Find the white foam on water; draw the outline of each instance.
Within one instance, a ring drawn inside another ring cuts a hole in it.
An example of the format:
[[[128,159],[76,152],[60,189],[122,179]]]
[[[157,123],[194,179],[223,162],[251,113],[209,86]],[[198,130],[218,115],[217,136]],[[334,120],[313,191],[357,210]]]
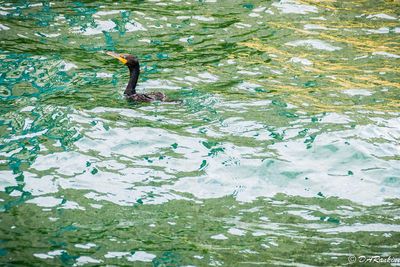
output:
[[[387,27],[382,27],[378,29],[365,29],[366,32],[372,34],[386,34],[390,32],[390,29]]]
[[[27,134],[23,135],[19,135],[8,138],[5,138],[4,141],[7,142],[18,140],[26,138],[28,139],[33,137],[40,136],[46,133],[48,131],[46,130],[42,130],[42,131],[34,133]]]
[[[129,261],[134,262],[132,261],[150,262],[155,258],[156,258],[156,255],[142,251],[136,251],[134,254],[126,258]]]
[[[309,30],[330,30],[326,27],[321,25],[315,24],[305,24],[304,27],[304,29]]]
[[[400,225],[390,224],[373,223],[371,224],[363,224],[355,223],[357,224],[340,226],[334,228],[320,229],[317,231],[330,234],[345,233],[369,232],[400,232]]]
[[[214,18],[213,17],[197,16],[192,16],[193,19],[206,22],[214,21]]]
[[[342,93],[352,96],[369,96],[373,94],[371,91],[364,89],[346,89],[348,90],[343,90]]]
[[[98,260],[88,256],[81,256],[77,258],[75,264],[76,266],[80,266],[90,264],[98,264],[102,262],[102,260]]]
[[[109,32],[114,32],[116,31],[115,26],[116,28],[116,24],[111,20],[95,20],[96,27],[91,27],[84,29],[83,29],[80,27],[75,27],[70,30],[74,33],[78,33],[89,36],[90,35],[94,35],[101,34],[104,32],[102,31]]]
[[[202,78],[204,82],[208,82],[210,83],[215,82],[219,80],[218,76],[212,74],[208,72],[205,72],[198,74],[198,77]]]
[[[222,234],[217,234],[219,235],[215,235],[211,236],[211,239],[220,240],[226,240],[229,238],[227,237],[226,236]]]
[[[99,11],[97,12],[92,16],[97,17],[102,16],[113,15],[118,14],[124,11],[125,10],[109,10],[105,11]]]
[[[76,64],[64,61],[63,59],[60,63],[61,67],[62,70],[67,71],[72,70],[70,69],[78,68],[78,66]]]
[[[228,231],[229,234],[240,236],[244,236],[246,232],[246,231],[240,229],[234,228],[230,228]]]
[[[27,106],[23,108],[19,111],[22,112],[32,112],[30,111],[34,110],[35,107],[33,106]]]
[[[188,43],[190,39],[191,41],[194,37],[195,36],[190,36],[188,37],[180,38],[179,41],[181,42]]]
[[[32,255],[34,256],[41,259],[52,259],[56,256],[58,256],[62,255],[63,252],[65,252],[65,250],[53,250],[55,251],[51,251],[47,253],[36,253]]]
[[[400,55],[390,53],[382,51],[377,51],[379,52],[373,52],[372,55],[382,56],[384,57],[395,58],[397,58],[395,59],[400,58]]]
[[[251,91],[256,89],[257,88],[261,88],[262,86],[258,84],[247,82],[243,82],[237,86],[238,89],[243,90],[251,90]]]
[[[313,65],[313,62],[307,59],[298,57],[292,57],[289,61],[293,63],[299,63],[306,66],[310,66]]]
[[[262,16],[258,13],[253,12],[248,15],[248,16],[253,17],[260,17]]]
[[[239,22],[234,24],[235,27],[240,29],[247,28],[251,28],[252,26],[252,25]]]
[[[11,29],[7,26],[3,24],[0,24],[0,31],[4,30],[8,30]]]
[[[108,253],[103,256],[106,258],[121,258],[127,256],[131,254],[130,252],[106,252]]]
[[[240,70],[236,73],[247,75],[253,76],[263,74],[260,72],[255,72],[243,70]]]
[[[253,12],[262,12],[266,10],[266,7],[258,7],[254,9],[253,8]]]
[[[48,197],[37,197],[29,200],[25,203],[32,203],[37,205],[41,207],[54,207],[59,205],[62,203],[62,199],[57,198],[50,196],[46,196]]]
[[[317,7],[309,5],[303,4],[298,3],[297,1],[289,0],[281,0],[280,2],[276,2],[271,5],[275,7],[282,13],[287,14],[300,14],[317,13],[318,11]]]
[[[286,45],[298,47],[296,46],[303,46],[312,48],[320,50],[331,51],[341,50],[343,48],[336,46],[334,46],[324,41],[316,39],[310,39],[306,40],[301,40],[293,41],[286,43]]]
[[[400,137],[400,128],[396,128],[399,123],[394,118],[389,121],[380,122],[380,126],[368,125],[339,132],[320,133],[312,149],[308,149],[303,139],[292,139],[269,146],[284,160],[259,160],[242,156],[245,155],[259,155],[261,151],[249,151],[248,148],[241,152],[237,146],[234,150],[228,150],[226,145],[225,158],[220,154],[219,161],[227,161],[231,160],[233,164],[221,166],[216,162],[209,162],[204,175],[197,177],[188,177],[179,180],[169,187],[173,190],[190,193],[201,199],[216,198],[234,194],[239,201],[251,201],[260,196],[271,197],[278,193],[284,193],[290,195],[300,195],[304,197],[315,197],[319,191],[328,196],[333,196],[368,205],[382,203],[387,198],[397,197],[398,191],[395,185],[382,183],[393,173],[400,170],[394,161],[388,161],[379,158],[390,157],[400,154],[400,149],[394,140]],[[323,120],[327,123],[334,123],[339,124],[348,121],[348,117],[337,114],[328,114]],[[386,139],[386,143],[374,144],[367,141],[373,138]],[[379,175],[373,171],[362,171],[369,168],[378,168]],[[235,164],[234,158],[240,159],[239,164]],[[269,158],[268,154],[262,157]],[[303,178],[310,177],[309,181]],[[336,156],[331,156],[334,151]],[[305,191],[304,187],[310,189]]]
[[[41,253],[36,253],[32,255],[34,256],[41,259],[50,259],[54,258],[54,257],[47,254]]]
[[[84,244],[75,244],[74,246],[78,248],[85,249],[89,249],[97,246],[95,245],[97,244],[91,243],[88,243]]]
[[[383,19],[390,20],[394,20],[398,19],[396,17],[385,14],[372,14],[365,17],[368,19]]]
[[[98,72],[97,74],[96,72],[96,77],[99,78],[112,78],[113,74],[104,72]]]
[[[42,35],[49,38],[54,38],[62,35],[59,33],[51,33],[49,34],[40,32],[42,33],[39,34],[35,33],[36,36],[42,37]]]
[[[348,116],[340,114],[334,113],[328,113],[322,118],[321,119],[321,123],[326,123],[343,124],[348,124],[349,122],[353,122],[353,120],[348,117]]]
[[[132,22],[127,23],[125,26],[126,31],[128,32],[143,31],[147,31],[147,29],[140,23],[136,21],[132,21]]]

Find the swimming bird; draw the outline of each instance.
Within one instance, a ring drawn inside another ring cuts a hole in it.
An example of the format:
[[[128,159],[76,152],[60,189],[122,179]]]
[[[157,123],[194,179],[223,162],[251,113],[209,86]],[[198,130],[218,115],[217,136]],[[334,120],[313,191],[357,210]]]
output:
[[[163,101],[167,101],[166,95],[160,92],[141,93],[137,93],[135,89],[136,87],[140,72],[140,67],[139,60],[135,56],[128,54],[120,54],[109,51],[105,53],[117,59],[128,67],[130,75],[129,81],[125,90],[124,93],[127,99],[137,102],[142,102]]]

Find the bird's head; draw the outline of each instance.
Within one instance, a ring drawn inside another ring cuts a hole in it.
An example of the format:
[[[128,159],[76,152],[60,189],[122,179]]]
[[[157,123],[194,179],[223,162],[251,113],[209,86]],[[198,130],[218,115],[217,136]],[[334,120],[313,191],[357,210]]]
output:
[[[139,61],[138,60],[135,56],[128,54],[120,54],[112,52],[106,52],[106,54],[113,57],[117,59],[122,63],[129,67],[129,68],[133,67],[137,67],[139,65]]]

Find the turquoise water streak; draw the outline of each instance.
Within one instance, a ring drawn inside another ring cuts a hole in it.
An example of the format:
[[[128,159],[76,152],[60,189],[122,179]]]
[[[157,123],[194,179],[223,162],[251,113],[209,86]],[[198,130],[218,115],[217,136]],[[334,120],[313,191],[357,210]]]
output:
[[[51,2],[17,1],[0,1],[0,263],[7,266],[110,265],[162,266],[260,266],[301,264],[334,266],[349,264],[349,256],[400,257],[400,68],[400,4],[395,1],[314,1],[310,0],[252,1],[205,0],[199,1],[169,1],[154,0],[123,3],[116,1]],[[123,94],[128,78],[127,68],[103,52],[112,51],[137,55],[141,63],[138,92],[163,91],[170,99],[181,99],[182,103],[133,104],[125,100]]]

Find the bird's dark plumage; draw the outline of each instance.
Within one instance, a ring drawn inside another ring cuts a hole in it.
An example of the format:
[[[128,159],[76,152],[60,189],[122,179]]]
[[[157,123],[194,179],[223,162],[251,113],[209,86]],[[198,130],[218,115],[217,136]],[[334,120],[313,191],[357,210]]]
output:
[[[152,93],[141,94],[137,93],[129,95],[126,95],[126,97],[130,100],[140,102],[144,102],[161,101],[165,101],[167,100],[166,95],[160,92],[150,92]]]
[[[123,63],[128,67],[130,75],[129,81],[124,93],[127,99],[137,102],[141,102],[164,101],[168,101],[164,93],[158,92],[154,92],[143,94],[137,93],[135,89],[137,84],[140,72],[140,65],[138,59],[134,56],[127,54],[118,54],[111,52],[107,52],[107,54],[117,59]]]

